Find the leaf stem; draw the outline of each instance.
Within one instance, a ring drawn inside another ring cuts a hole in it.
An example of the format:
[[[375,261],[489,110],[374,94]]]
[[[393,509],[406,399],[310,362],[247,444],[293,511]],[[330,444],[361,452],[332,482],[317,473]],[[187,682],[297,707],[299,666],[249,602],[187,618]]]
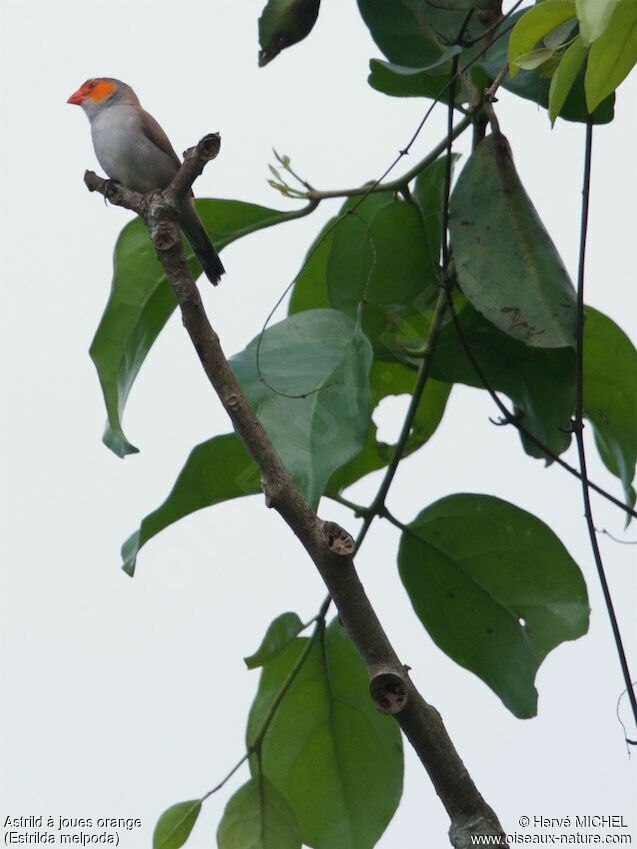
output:
[[[448,148],[448,138],[441,140],[427,155],[403,175],[391,181],[377,183],[371,186],[369,184],[349,189],[340,189],[323,191],[314,189],[307,192],[304,196],[309,200],[320,201],[325,199],[357,196],[389,191],[400,191],[412,180],[436,160]],[[456,140],[472,123],[474,115],[468,114],[456,126],[451,128],[452,140]]]

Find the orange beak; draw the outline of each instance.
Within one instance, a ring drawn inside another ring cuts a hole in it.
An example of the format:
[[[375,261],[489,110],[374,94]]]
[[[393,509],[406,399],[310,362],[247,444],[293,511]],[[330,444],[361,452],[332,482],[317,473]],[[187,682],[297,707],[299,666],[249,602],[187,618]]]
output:
[[[85,98],[86,98],[86,94],[81,90],[83,89],[78,89],[68,98],[67,102],[68,104],[81,105]]]

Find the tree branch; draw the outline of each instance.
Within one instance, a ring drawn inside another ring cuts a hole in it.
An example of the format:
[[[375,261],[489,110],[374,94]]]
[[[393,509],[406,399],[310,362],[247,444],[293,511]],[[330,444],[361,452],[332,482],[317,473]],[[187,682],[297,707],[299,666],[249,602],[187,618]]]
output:
[[[157,254],[178,302],[184,324],[208,378],[247,449],[260,468],[267,506],[274,508],[300,540],[322,577],[337,607],[344,626],[366,665],[372,682],[377,681],[379,675],[389,675],[391,688],[399,681],[404,689],[404,699],[395,718],[425,767],[451,819],[450,839],[457,849],[468,847],[474,834],[496,835],[504,840],[503,832],[495,814],[480,794],[453,745],[437,710],[426,702],[415,687],[388,639],[359,579],[351,556],[337,553],[338,546],[333,544],[334,523],[324,522],[314,513],[292,480],[259,420],[249,405],[222,350],[218,337],[210,324],[183,252],[179,221],[181,206],[192,184],[207,162],[216,155],[218,148],[207,135],[196,147],[186,152],[184,162],[172,183],[165,191],[143,196],[101,179],[91,172],[86,172],[85,181],[90,191],[98,191],[115,204],[128,208],[141,215],[149,229]],[[380,710],[384,709],[383,697],[392,696],[375,687],[374,696]]]

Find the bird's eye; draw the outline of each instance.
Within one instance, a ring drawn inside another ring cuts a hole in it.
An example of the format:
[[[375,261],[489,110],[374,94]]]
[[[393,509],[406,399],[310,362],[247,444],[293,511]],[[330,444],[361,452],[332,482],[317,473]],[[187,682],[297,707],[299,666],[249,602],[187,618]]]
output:
[[[88,89],[90,90],[94,89],[96,85],[96,81],[92,81],[88,83]]]

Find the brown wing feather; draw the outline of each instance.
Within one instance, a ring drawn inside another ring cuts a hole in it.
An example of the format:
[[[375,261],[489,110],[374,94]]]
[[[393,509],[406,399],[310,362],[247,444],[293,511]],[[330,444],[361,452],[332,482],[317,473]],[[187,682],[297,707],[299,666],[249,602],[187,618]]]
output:
[[[165,132],[156,120],[150,114],[143,110],[141,110],[142,129],[146,137],[157,147],[170,158],[177,170],[181,163]]]
[[[163,129],[153,116],[144,110],[140,110],[142,122],[142,129],[146,137],[157,147],[168,156],[171,162],[175,167],[175,171],[180,167],[181,162],[174,149],[171,143]],[[191,197],[195,197],[191,189],[189,193]]]

